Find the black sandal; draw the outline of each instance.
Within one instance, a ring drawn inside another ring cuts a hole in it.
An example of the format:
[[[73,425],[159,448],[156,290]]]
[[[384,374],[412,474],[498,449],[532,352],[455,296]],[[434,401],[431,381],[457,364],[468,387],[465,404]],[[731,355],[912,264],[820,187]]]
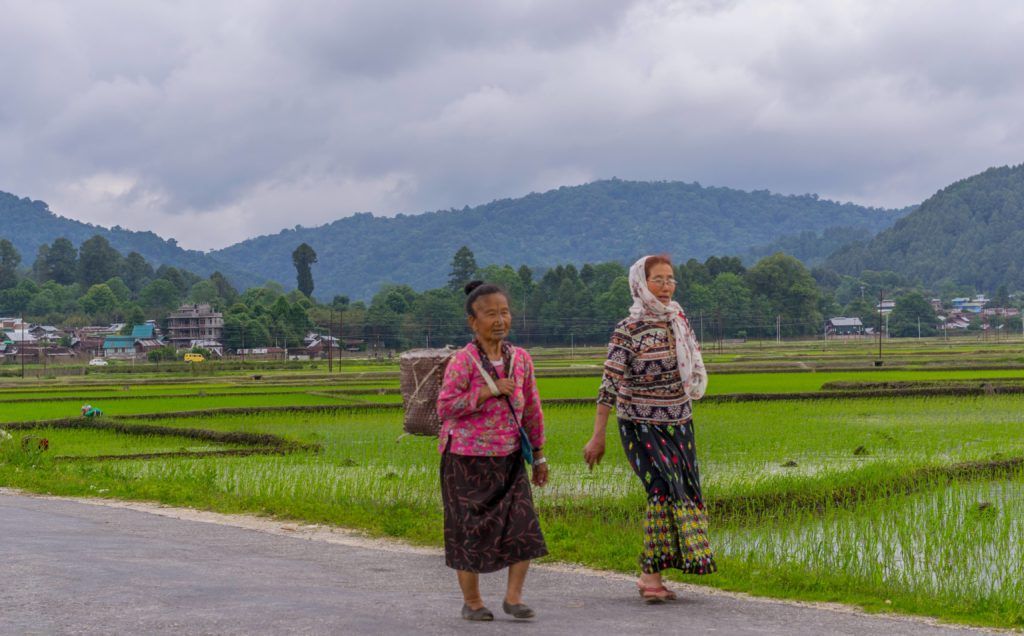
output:
[[[471,609],[467,604],[464,604],[461,613],[463,619],[471,621],[493,621],[494,619],[493,613],[487,608],[483,606],[475,610]]]
[[[505,613],[510,615],[517,619],[529,619],[535,617],[535,612],[530,607],[522,603],[516,604],[511,604],[506,601],[503,601],[503,609]]]

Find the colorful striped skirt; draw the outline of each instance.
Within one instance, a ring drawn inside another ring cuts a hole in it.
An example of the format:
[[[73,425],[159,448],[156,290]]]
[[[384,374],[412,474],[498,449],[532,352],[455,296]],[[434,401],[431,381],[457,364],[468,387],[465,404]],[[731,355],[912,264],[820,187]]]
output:
[[[630,465],[641,481],[647,493],[647,503],[644,526],[644,548],[639,559],[643,573],[655,573],[671,567],[690,574],[708,574],[717,570],[709,543],[707,518],[701,491],[692,420],[673,425],[641,424],[619,418],[620,437]]]

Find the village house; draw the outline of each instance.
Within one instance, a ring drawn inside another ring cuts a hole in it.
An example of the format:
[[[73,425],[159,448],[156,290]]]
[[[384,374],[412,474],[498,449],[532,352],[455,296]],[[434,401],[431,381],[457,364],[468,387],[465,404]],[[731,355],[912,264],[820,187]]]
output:
[[[364,350],[366,345],[366,340],[362,338],[345,338],[341,340],[346,351],[351,352],[359,352]]]
[[[883,300],[875,305],[875,310],[880,311],[883,315],[890,314],[894,310],[895,306],[895,300]]]
[[[118,334],[108,335],[102,342],[103,357],[128,359],[135,358],[144,358],[148,352],[163,346],[156,333],[156,325],[151,321],[141,325],[134,325],[131,334],[123,335]]]
[[[53,326],[47,325],[34,325],[29,328],[29,332],[41,343],[49,344],[59,342],[64,334],[61,330]]]
[[[985,308],[982,313],[985,317],[1015,317],[1020,315],[1020,310],[1016,308],[1009,308],[1000,307],[996,308]]]
[[[20,329],[24,326],[20,318],[16,317],[0,317],[0,330],[11,330]]]
[[[256,348],[238,348],[235,353],[240,356],[247,358],[258,359],[283,359],[287,356],[285,349],[280,347],[260,347]]]
[[[223,357],[223,344],[218,340],[199,339],[190,341],[188,347],[189,349],[200,348],[206,349],[213,355],[219,357]]]
[[[106,326],[88,326],[79,328],[73,332],[71,347],[78,355],[86,357],[96,357],[103,354],[103,350],[105,338],[110,335],[115,335],[120,331],[121,327],[114,325]]]
[[[31,333],[26,324],[21,323],[18,328],[7,329],[3,329],[8,339],[16,345],[35,346],[38,344],[38,338]]]
[[[965,330],[970,326],[971,322],[970,318],[963,313],[959,312],[952,312],[946,317],[939,316],[939,320],[941,321],[941,328],[945,330],[951,330],[956,329]]]
[[[832,317],[826,323],[826,335],[829,337],[842,337],[861,336],[865,333],[863,324],[859,317]]]
[[[111,335],[104,339],[102,347],[103,357],[129,359],[135,357],[134,338],[130,335]]]
[[[168,318],[168,332],[166,340],[178,349],[183,349],[200,346],[211,350],[222,351],[223,327],[223,314],[212,310],[210,304],[186,304],[180,306],[178,310],[170,314]]]
[[[951,304],[955,311],[964,312],[968,312],[978,314],[982,312],[989,299],[982,294],[978,294],[973,298],[960,297],[952,299]]]
[[[340,339],[336,337],[309,333],[304,340],[306,347],[306,354],[313,358],[327,358],[329,354],[333,357],[340,357],[341,349]]]

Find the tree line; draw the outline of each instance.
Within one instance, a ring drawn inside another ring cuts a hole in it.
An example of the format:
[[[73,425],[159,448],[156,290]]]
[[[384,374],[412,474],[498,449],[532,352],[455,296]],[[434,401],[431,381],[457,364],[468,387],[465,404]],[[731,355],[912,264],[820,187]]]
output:
[[[354,346],[392,349],[462,343],[467,337],[462,286],[472,278],[497,283],[507,290],[514,317],[514,339],[528,345],[599,344],[605,342],[612,327],[625,316],[631,303],[626,265],[613,261],[578,266],[567,264],[536,271],[527,266],[496,265],[478,266],[473,250],[464,245],[452,257],[446,286],[419,291],[405,284],[384,284],[367,303],[339,295],[324,304],[312,298],[317,253],[304,242],[292,252],[298,289],[288,292],[275,281],[240,292],[218,271],[206,278],[165,264],[155,268],[136,252],[123,256],[98,234],[76,247],[64,237],[40,248],[32,264],[25,267],[12,243],[0,238],[0,315],[24,315],[27,320],[66,327],[124,321],[126,330],[151,318],[164,328],[167,315],[183,303],[208,303],[224,314],[224,345],[229,349],[298,345],[311,330],[343,338]],[[800,260],[780,252],[764,257],[748,269],[738,257],[712,256],[702,261],[692,259],[676,265],[676,296],[702,340],[814,336],[822,333],[825,320],[836,315],[859,317],[866,326],[875,326],[879,296],[897,301],[888,325],[892,336],[933,335],[937,330],[936,313],[927,298],[939,292],[918,287],[895,273],[865,270],[858,276],[845,276],[823,268],[808,269]],[[1010,292],[1004,286],[996,291],[992,304],[1011,306]],[[946,299],[975,291],[951,285],[941,291]],[[1007,321],[1008,327],[1019,329],[1019,318]]]

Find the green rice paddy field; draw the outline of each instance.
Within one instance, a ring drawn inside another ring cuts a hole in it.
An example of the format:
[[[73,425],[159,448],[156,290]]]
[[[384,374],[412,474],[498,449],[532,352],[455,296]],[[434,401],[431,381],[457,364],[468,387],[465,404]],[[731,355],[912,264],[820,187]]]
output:
[[[694,409],[698,449],[719,573],[706,577],[679,577],[690,582],[770,596],[854,603],[873,611],[896,611],[976,624],[1024,628],[1024,402],[1024,394],[941,395],[811,399],[804,395],[832,382],[913,382],[935,387],[958,383],[1024,384],[1024,368],[977,370],[944,363],[926,371],[909,369],[779,373],[721,373],[712,376],[710,395],[802,393],[802,399],[707,402]],[[8,382],[0,390],[0,425],[12,438],[0,443],[0,485],[41,492],[150,500],[229,512],[246,512],[352,527],[428,545],[442,544],[436,440],[403,435],[395,367],[381,367],[379,380],[280,372],[257,383],[247,376],[226,374],[206,378],[120,378]],[[644,493],[625,461],[614,426],[609,426],[606,461],[591,473],[582,462],[581,449],[592,429],[593,405],[550,402],[545,406],[551,484],[534,492],[553,560],[635,573]],[[274,435],[309,446],[287,453],[205,457],[195,453],[246,448],[244,442],[192,438],[175,433],[184,429]],[[559,369],[578,371],[579,360],[546,358],[539,384],[543,399],[593,398],[599,377],[559,377]],[[87,402],[104,409],[103,423],[115,422],[123,432],[85,428],[77,410]],[[151,459],[90,460],[86,457],[154,453]],[[133,427],[165,427],[170,434],[135,433]],[[49,450],[38,449],[37,438],[47,438]]]

